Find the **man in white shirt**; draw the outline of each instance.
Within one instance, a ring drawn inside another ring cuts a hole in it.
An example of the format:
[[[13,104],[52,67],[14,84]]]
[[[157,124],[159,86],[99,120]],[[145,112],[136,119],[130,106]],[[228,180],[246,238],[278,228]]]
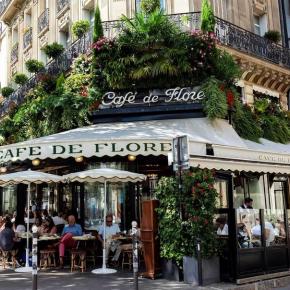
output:
[[[223,235],[227,236],[228,234],[228,226],[226,222],[226,219],[223,217],[219,217],[216,219],[216,223],[218,227],[217,230],[217,235]]]
[[[120,230],[118,224],[113,224],[113,218],[112,214],[107,214],[106,219],[106,246],[105,244],[106,251],[106,264],[108,261],[109,253],[110,251],[114,252],[114,255],[112,259],[112,263],[116,265],[118,261],[121,251],[121,242],[117,240],[114,239],[119,236]],[[99,239],[103,245],[104,228],[102,224],[99,230]]]

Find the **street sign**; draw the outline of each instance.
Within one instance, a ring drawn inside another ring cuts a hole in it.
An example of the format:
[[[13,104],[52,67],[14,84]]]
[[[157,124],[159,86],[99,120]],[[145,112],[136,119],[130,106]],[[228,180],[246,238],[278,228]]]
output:
[[[189,162],[188,143],[188,136],[186,135],[184,136],[180,136],[176,138],[173,139],[172,155],[173,157],[173,169],[174,171],[183,170],[189,169]]]

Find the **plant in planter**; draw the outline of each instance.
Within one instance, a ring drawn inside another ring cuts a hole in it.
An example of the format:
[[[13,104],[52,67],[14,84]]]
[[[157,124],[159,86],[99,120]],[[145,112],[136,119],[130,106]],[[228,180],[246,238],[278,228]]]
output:
[[[21,73],[16,73],[13,78],[14,78],[14,82],[19,85],[23,85],[27,82],[28,78],[25,74]]]
[[[4,87],[1,89],[1,93],[4,98],[8,98],[14,91],[14,89],[10,87]]]
[[[216,211],[215,205],[218,194],[214,187],[214,178],[212,172],[207,169],[203,170],[199,168],[191,168],[183,177],[183,191],[178,193],[178,183],[176,179],[171,177],[165,177],[161,178],[156,190],[156,197],[160,200],[160,205],[158,209],[161,252],[161,256],[167,259],[172,260],[181,268],[183,268],[183,259],[185,256],[192,257],[196,257],[196,246],[195,242],[198,237],[201,241],[201,254],[204,259],[209,259],[219,254],[219,248],[217,242],[213,223],[214,215]],[[179,218],[183,213],[183,219]],[[216,272],[219,274],[219,267]]]
[[[61,55],[64,50],[64,46],[56,42],[51,43],[53,44],[48,44],[42,48],[40,49],[50,58],[56,59],[60,54]]]
[[[75,37],[80,38],[84,36],[89,30],[90,26],[90,22],[87,20],[80,20],[75,22],[74,22],[72,26],[72,32]]]
[[[270,30],[268,31],[264,34],[264,38],[265,38],[275,43],[279,43],[279,42],[281,39],[281,35],[279,31],[274,30]]]
[[[39,61],[35,59],[29,59],[31,60],[27,60],[25,63],[26,69],[27,67],[28,72],[33,73],[37,73],[44,69],[44,65],[43,62]]]
[[[202,0],[202,4],[201,19],[201,30],[204,32],[214,32],[215,24],[215,20],[213,11],[211,6],[208,1],[209,0]]]

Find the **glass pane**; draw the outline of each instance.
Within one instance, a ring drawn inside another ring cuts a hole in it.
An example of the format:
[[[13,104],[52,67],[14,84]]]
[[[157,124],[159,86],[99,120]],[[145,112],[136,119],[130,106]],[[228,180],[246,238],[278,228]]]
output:
[[[243,204],[245,195],[244,192],[244,179],[239,175],[235,175],[233,179],[233,190],[234,208],[239,208],[239,206]]]
[[[104,211],[104,188],[103,184],[99,183],[85,183],[85,228],[92,230],[98,230],[100,225],[102,225],[103,221]],[[106,203],[107,205],[107,213],[113,213],[113,223],[125,223],[125,208],[126,188],[126,184],[107,184],[107,199]]]
[[[236,212],[236,219],[237,223],[236,225],[237,233],[238,247],[241,248],[248,248],[259,247],[262,245],[261,238],[261,232],[260,219],[259,210],[255,209],[237,209]]]
[[[3,195],[2,206],[2,210],[4,214],[8,213],[12,213],[16,210],[17,198],[17,189],[16,185],[11,185],[3,188]]]
[[[265,201],[264,184],[264,180],[263,175],[258,178],[252,178],[247,179],[248,183],[249,195],[253,200],[253,208],[258,209],[265,209]]]
[[[286,244],[286,240],[285,221],[284,210],[276,209],[269,209],[265,210],[265,221],[264,234],[267,248],[269,246],[282,245]]]
[[[228,200],[227,196],[228,186],[228,182],[225,180],[220,179],[216,179],[215,182],[214,187],[218,193],[219,194],[217,198],[217,207],[220,208],[228,208]]]
[[[216,227],[216,234],[219,236],[228,236],[228,215],[226,214],[218,214],[220,215],[216,215],[214,219],[214,223]]]
[[[284,182],[279,181],[275,181],[271,184],[270,189],[270,200],[271,208],[274,209],[284,209]]]

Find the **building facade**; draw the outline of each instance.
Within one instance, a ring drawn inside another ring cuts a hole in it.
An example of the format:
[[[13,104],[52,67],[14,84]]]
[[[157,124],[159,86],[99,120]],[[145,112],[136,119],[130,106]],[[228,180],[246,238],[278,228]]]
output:
[[[155,184],[160,176],[172,174],[172,169],[168,164],[167,155],[170,150],[173,136],[186,134],[190,136],[190,165],[218,169],[216,187],[220,194],[220,214],[226,216],[229,222],[231,255],[227,256],[230,266],[225,272],[230,279],[238,280],[253,275],[288,270],[290,261],[289,256],[288,214],[289,202],[288,175],[289,153],[288,145],[256,144],[242,140],[225,120],[212,124],[205,119],[200,104],[167,104],[165,111],[164,106],[137,106],[126,107],[107,106],[93,114],[93,127],[76,129],[53,137],[49,136],[1,147],[1,162],[12,163],[13,170],[29,167],[35,156],[46,162],[36,164],[38,169],[61,174],[82,169],[88,169],[105,165],[121,169],[126,169],[146,174],[149,179],[146,190],[123,185],[110,185],[108,203],[117,221],[126,229],[133,218],[138,218],[142,198],[152,198]],[[2,35],[0,64],[7,70],[2,82],[13,84],[13,75],[17,72],[26,73],[25,62],[29,59],[36,59],[45,62],[48,74],[68,73],[74,57],[91,49],[92,41],[91,33],[76,41],[71,34],[71,24],[80,19],[88,19],[92,25],[96,4],[100,7],[105,34],[113,38],[119,31],[118,20],[122,14],[132,18],[140,8],[139,0],[89,0],[79,1],[75,0],[37,1],[5,0],[0,3],[0,19],[4,28]],[[211,0],[216,19],[215,31],[219,47],[232,54],[242,70],[241,79],[236,82],[244,103],[252,105],[256,98],[274,99],[284,107],[288,106],[287,96],[290,85],[290,51],[279,43],[273,43],[263,37],[266,31],[273,30],[282,33],[279,2],[267,0],[241,1],[234,0]],[[52,211],[67,208],[74,209],[87,230],[97,229],[101,221],[102,197],[95,194],[103,189],[98,185],[78,184],[73,186],[56,186],[52,188],[41,186],[33,187],[33,198],[40,207]],[[245,223],[249,229],[259,221],[266,226],[268,216],[275,216],[275,221],[283,222],[287,233],[275,247],[269,247],[270,243],[261,233],[255,247],[253,243],[244,248],[238,242],[236,232],[238,224]],[[171,20],[184,30],[200,29],[201,0],[161,0],[161,6]],[[19,212],[24,212],[23,186],[4,188],[2,196],[2,212],[10,211],[16,207]],[[12,101],[15,106],[22,103],[28,90],[36,84],[36,77],[32,75],[27,85],[19,88],[0,107],[1,119],[6,117]],[[48,60],[40,48],[55,41],[62,44],[66,49],[60,60]],[[255,210],[243,213],[237,210],[245,197],[254,199]],[[83,163],[77,163],[75,158],[79,158],[80,152],[87,160]],[[90,136],[90,131],[96,132]]]

